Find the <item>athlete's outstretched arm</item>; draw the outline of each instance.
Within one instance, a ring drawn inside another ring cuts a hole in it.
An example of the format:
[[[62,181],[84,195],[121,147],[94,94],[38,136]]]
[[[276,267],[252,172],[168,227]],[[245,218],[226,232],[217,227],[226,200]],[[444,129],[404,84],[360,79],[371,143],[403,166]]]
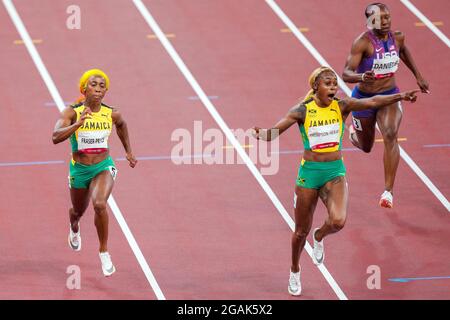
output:
[[[368,109],[375,109],[380,108],[384,106],[392,104],[402,100],[407,101],[415,102],[417,99],[416,93],[421,91],[417,89],[414,90],[408,91],[396,94],[388,95],[377,95],[370,98],[359,99],[349,98],[351,97],[345,98],[339,101],[339,105],[343,113],[348,113],[352,111],[358,111]]]
[[[268,129],[264,129],[257,127],[253,127],[253,135],[255,138],[267,141],[271,141],[280,135],[295,123],[304,121],[306,113],[306,106],[302,103],[300,103],[290,109],[286,116],[276,123],[272,128]]]
[[[131,145],[130,146],[129,136],[128,132],[127,125],[121,114],[117,111],[115,109],[112,113],[112,118],[114,123],[116,127],[116,131],[121,141],[126,152],[126,158],[129,162],[130,167],[134,168],[137,162],[137,161],[132,152]]]
[[[400,58],[411,71],[414,75],[417,81],[417,83],[422,92],[427,93],[429,93],[429,85],[428,83],[423,77],[419,71],[414,61],[410,51],[406,45],[405,44],[405,37],[401,32],[397,31],[396,34],[395,34],[400,43]]]
[[[357,73],[356,71],[364,56],[366,49],[367,45],[367,41],[361,36],[356,39],[352,45],[351,51],[347,59],[342,76],[343,80],[348,83],[369,82],[374,82],[375,78],[374,72],[371,70],[364,73]]]
[[[67,107],[61,112],[61,116],[56,123],[53,133],[52,138],[53,143],[56,144],[66,140],[80,127],[84,124],[85,119],[90,118],[91,111],[89,108],[85,108],[85,109],[80,116],[80,119],[72,124],[72,120],[76,119],[76,114],[72,107]]]

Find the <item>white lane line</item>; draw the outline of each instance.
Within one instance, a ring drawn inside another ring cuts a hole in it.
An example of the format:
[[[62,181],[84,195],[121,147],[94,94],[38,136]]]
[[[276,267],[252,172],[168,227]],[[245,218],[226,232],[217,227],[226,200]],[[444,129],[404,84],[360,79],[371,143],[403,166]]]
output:
[[[437,37],[447,45],[447,47],[450,47],[450,41],[447,36],[430,21],[423,13],[419,10],[408,0],[400,0],[406,7],[424,23]]]
[[[3,0],[3,3],[21,37],[24,42],[29,53],[36,66],[48,89],[60,112],[65,108],[64,102],[59,93],[39,54],[34,45],[22,21],[11,0]],[[138,245],[125,220],[112,195],[108,198],[108,203],[125,236],[143,271],[148,281],[159,300],[166,300],[153,274]]]
[[[286,210],[272,190],[253,163],[247,154],[233,134],[216,109],[185,64],[158,25],[155,20],[141,0],[132,0],[137,8],[154,33],[158,38],[183,75],[191,86],[202,102],[213,118],[217,123],[246,165],[270,199],[293,232],[295,227],[294,222]],[[323,264],[319,269],[322,273],[340,300],[347,300],[346,296]],[[309,243],[306,241],[305,248],[309,255],[312,256],[312,249]]]
[[[275,2],[274,0],[266,0],[266,2],[276,14],[289,28],[296,37],[300,41],[319,63],[321,65],[332,67],[327,62],[311,43],[298,29],[290,19]],[[450,203],[440,191],[424,173],[400,145],[399,147],[400,151],[400,155],[403,159],[416,174],[430,190],[450,213]],[[338,83],[341,89],[349,96],[351,96],[351,90],[339,76],[337,72],[336,74],[338,78]]]

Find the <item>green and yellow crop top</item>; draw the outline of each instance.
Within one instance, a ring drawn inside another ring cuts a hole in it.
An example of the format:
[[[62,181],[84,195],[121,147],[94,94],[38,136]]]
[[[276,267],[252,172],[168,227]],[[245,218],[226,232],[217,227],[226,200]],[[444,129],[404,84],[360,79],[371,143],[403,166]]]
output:
[[[91,118],[85,120],[84,124],[76,130],[70,138],[72,148],[72,152],[91,153],[101,153],[108,150],[108,139],[111,133],[112,127],[112,116],[111,116],[113,109],[105,104],[102,104],[100,110],[97,112],[92,112]],[[82,112],[86,109],[82,102],[81,104],[72,105],[72,107],[76,113],[76,121],[78,121]]]
[[[341,150],[344,130],[344,124],[338,102],[339,100],[335,98],[328,107],[319,107],[312,98],[304,102],[306,109],[306,114],[304,124],[299,125],[305,150],[322,153],[331,152]]]

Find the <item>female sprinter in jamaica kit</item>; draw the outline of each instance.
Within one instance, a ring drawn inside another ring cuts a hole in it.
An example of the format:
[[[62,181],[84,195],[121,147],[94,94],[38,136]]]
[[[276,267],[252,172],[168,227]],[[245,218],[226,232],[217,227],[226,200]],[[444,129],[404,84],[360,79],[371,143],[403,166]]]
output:
[[[80,91],[84,97],[82,102],[68,107],[62,111],[60,119],[56,123],[53,135],[53,143],[56,144],[69,139],[72,147],[72,156],[69,172],[69,183],[72,206],[69,211],[70,226],[68,240],[70,248],[76,251],[81,250],[80,220],[88,206],[91,197],[95,213],[95,224],[100,244],[99,253],[103,274],[108,277],[116,271],[107,249],[108,231],[108,216],[106,208],[106,204],[112,190],[117,171],[114,163],[109,154],[108,139],[112,129],[112,125],[115,124],[117,133],[126,151],[126,158],[129,162],[130,167],[134,168],[137,162],[132,153],[126,123],[119,112],[115,109],[106,105],[102,101],[109,87],[109,78],[104,72],[98,69],[93,69],[84,73],[80,80]]]
[[[291,295],[301,295],[300,268],[299,262],[301,252],[312,225],[314,212],[319,196],[327,208],[328,217],[322,226],[314,230],[313,235],[314,245],[312,259],[317,266],[324,261],[324,255],[323,238],[342,229],[346,220],[347,211],[348,188],[345,176],[346,171],[341,155],[342,140],[346,119],[351,111],[379,108],[403,100],[415,102],[417,90],[363,99],[346,98],[341,100],[334,98],[338,89],[337,77],[334,71],[327,67],[320,67],[313,72],[309,79],[311,90],[303,101],[294,106],[272,129],[253,128],[255,138],[270,141],[294,124],[298,123],[304,146],[304,152],[296,182],[295,195],[295,230],[292,237],[292,262],[288,290]]]

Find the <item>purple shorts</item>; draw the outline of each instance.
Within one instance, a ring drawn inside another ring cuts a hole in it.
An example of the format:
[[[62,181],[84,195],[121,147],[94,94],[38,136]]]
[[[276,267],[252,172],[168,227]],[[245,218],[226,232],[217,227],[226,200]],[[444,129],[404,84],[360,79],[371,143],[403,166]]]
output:
[[[355,86],[352,92],[352,97],[357,99],[368,98],[372,97],[376,95],[388,95],[398,93],[400,92],[398,87],[382,92],[374,93],[366,93],[359,90],[358,86]],[[365,109],[367,110],[357,111],[353,111],[352,113],[353,117],[360,118],[368,118],[375,117],[378,110],[379,109]]]

